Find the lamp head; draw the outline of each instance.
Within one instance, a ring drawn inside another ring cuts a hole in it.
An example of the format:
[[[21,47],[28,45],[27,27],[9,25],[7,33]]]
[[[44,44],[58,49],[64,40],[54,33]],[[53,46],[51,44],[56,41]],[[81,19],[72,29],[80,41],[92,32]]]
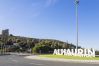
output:
[[[79,0],[75,0],[76,4],[79,4]]]

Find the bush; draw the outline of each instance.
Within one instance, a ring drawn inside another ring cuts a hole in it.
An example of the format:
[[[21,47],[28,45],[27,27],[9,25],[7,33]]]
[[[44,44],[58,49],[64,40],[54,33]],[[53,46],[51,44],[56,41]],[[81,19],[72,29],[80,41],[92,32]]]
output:
[[[35,46],[32,50],[34,54],[36,54],[40,53],[41,55],[41,53],[46,54],[44,53],[49,53],[54,50],[54,49],[48,46],[44,45],[41,45],[39,44]]]
[[[34,53],[39,53],[40,48],[41,47],[36,45],[32,50],[33,53],[36,54]]]

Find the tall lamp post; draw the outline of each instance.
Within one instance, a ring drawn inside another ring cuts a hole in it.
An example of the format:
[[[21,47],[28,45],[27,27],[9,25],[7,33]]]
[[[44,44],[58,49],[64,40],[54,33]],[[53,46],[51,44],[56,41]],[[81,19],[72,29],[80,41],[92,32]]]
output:
[[[78,35],[78,10],[79,0],[75,0],[76,8],[76,25],[77,37],[77,43],[76,41],[77,45],[76,43],[76,49],[78,49],[78,41],[79,43],[78,38],[79,38]]]

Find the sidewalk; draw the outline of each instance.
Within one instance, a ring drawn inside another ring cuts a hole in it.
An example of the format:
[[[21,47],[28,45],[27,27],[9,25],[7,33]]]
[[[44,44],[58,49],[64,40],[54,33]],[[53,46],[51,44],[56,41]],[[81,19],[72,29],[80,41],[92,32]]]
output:
[[[30,59],[41,60],[50,61],[54,61],[59,62],[57,61],[62,62],[68,62],[81,63],[88,63],[95,64],[99,64],[99,60],[80,60],[68,59],[63,59],[53,58],[49,58],[36,56],[27,56],[24,58]]]

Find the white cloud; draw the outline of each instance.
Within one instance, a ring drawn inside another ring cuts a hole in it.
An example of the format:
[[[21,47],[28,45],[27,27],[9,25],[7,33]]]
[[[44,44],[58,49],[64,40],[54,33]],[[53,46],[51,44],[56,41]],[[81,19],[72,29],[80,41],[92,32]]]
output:
[[[46,9],[45,8],[55,5],[58,1],[59,0],[43,0],[41,1],[32,3],[32,6],[35,12],[33,13],[33,17],[35,17],[39,16],[42,11]]]
[[[57,4],[55,3],[59,0],[46,0],[46,7],[48,7],[52,5]]]
[[[39,1],[32,3],[32,6],[37,8],[38,7],[48,7],[52,5],[54,5],[60,0],[41,0],[43,1]]]

